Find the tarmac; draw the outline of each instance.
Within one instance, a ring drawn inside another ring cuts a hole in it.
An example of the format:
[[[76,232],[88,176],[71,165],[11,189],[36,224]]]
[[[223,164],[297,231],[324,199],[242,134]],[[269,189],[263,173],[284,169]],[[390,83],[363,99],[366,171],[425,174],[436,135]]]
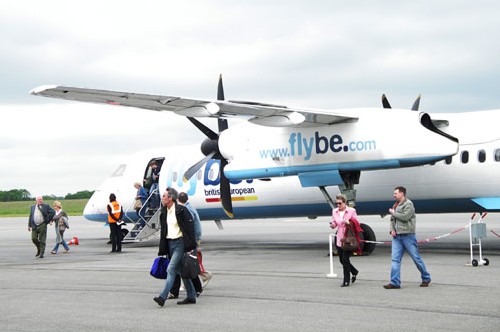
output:
[[[386,290],[382,286],[388,283],[391,265],[390,244],[380,244],[371,255],[351,258],[352,262],[360,272],[356,282],[349,287],[340,288],[342,269],[336,256],[332,267],[337,278],[326,277],[330,270],[328,253],[329,217],[310,220],[304,218],[230,221],[223,222],[224,230],[219,230],[213,222],[203,221],[203,264],[214,276],[194,305],[177,306],[176,300],[170,300],[161,308],[152,300],[163,288],[165,281],[151,278],[149,270],[158,250],[158,240],[124,245],[122,254],[111,254],[107,239],[110,230],[102,224],[88,221],[81,217],[70,217],[70,228],[64,236],[68,240],[77,235],[80,245],[72,245],[69,253],[49,254],[56,238],[53,227],[49,227],[45,258],[38,259],[27,228],[27,218],[0,218],[0,302],[0,330],[5,331],[157,331],[163,330],[244,331],[320,331],[327,330],[350,331],[354,330],[383,331],[498,331],[500,324],[500,239],[494,232],[500,235],[500,214],[491,214],[486,217],[488,235],[482,242],[481,249],[490,262],[488,266],[471,267],[468,229],[469,215],[463,214],[417,215],[417,236],[419,240],[453,234],[420,245],[421,254],[433,279],[428,288],[419,287],[420,276],[411,259],[405,254],[402,269],[402,289]],[[389,242],[388,219],[372,216],[361,219],[373,228],[380,242]],[[478,247],[474,247],[474,257],[478,258]]]

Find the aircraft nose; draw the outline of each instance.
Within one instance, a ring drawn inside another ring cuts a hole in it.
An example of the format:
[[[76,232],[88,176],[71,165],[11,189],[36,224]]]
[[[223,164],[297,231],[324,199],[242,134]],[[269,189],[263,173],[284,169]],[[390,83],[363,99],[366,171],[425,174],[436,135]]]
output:
[[[83,216],[87,219],[93,221],[106,221],[107,217],[106,204],[105,204],[108,200],[102,191],[96,190],[87,203],[85,207],[83,212]]]

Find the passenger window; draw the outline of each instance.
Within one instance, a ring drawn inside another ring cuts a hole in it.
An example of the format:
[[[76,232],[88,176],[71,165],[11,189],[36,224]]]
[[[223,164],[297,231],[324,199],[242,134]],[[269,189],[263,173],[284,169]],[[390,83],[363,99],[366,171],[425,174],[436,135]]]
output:
[[[175,182],[173,183],[177,182],[177,173],[175,170],[172,174],[172,182]]]
[[[496,149],[494,153],[494,160],[498,162],[499,160],[500,162],[500,149]]]
[[[485,162],[486,158],[486,154],[484,150],[479,150],[478,155],[478,161],[481,163]]]
[[[452,161],[452,156],[450,156],[445,159],[445,164],[450,165]]]
[[[200,169],[197,174],[197,179],[199,182],[202,178],[202,172]]]
[[[463,151],[461,155],[461,159],[462,163],[466,164],[467,162],[468,164],[469,159],[469,155],[468,151]]]

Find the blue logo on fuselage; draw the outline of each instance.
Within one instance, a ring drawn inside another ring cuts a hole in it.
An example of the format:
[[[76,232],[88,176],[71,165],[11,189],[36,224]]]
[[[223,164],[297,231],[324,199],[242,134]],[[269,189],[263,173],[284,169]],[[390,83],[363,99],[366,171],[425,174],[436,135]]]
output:
[[[215,186],[215,187],[220,185],[220,160],[210,159],[207,163],[204,170],[203,175],[203,184],[206,188],[206,186]],[[178,188],[183,188],[188,195],[191,196],[195,194],[198,181],[198,173],[190,178],[185,184],[183,180],[181,175],[176,177],[175,186]],[[167,177],[166,187],[172,187],[174,184],[173,175],[172,177],[170,173]],[[243,180],[230,180],[230,183],[234,185],[242,182]],[[253,183],[253,180],[245,180],[248,184]],[[189,189],[185,190],[186,183],[189,187]]]

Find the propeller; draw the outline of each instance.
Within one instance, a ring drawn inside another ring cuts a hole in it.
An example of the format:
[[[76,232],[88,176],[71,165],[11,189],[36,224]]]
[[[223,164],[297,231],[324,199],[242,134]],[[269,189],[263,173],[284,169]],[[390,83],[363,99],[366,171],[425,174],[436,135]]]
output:
[[[207,163],[211,159],[216,159],[220,160],[220,172],[219,176],[220,180],[220,197],[223,208],[226,214],[231,218],[234,216],[233,213],[229,179],[224,174],[224,168],[228,162],[220,153],[218,143],[220,133],[228,128],[228,123],[226,119],[218,118],[218,126],[219,134],[216,133],[196,119],[191,117],[187,117],[189,121],[195,125],[207,138],[201,143],[201,150],[205,157],[190,167],[184,174],[184,181],[188,180],[201,169],[201,167]],[[218,84],[217,95],[217,100],[224,100],[224,95],[222,79],[222,75],[220,75]]]
[[[382,100],[383,108],[391,109],[392,108],[385,94],[382,95]]]
[[[416,111],[418,111],[421,97],[420,93],[412,106],[411,110]]]
[[[412,105],[412,106],[411,110],[416,111],[418,111],[421,97],[420,93]],[[382,97],[382,102],[383,108],[391,109],[392,108],[385,94],[383,94]]]

